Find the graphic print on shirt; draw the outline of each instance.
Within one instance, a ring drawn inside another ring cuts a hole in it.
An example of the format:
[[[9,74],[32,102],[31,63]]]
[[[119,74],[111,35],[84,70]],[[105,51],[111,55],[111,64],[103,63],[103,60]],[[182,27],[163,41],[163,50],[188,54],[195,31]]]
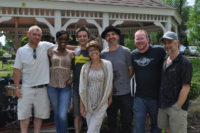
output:
[[[75,56],[75,65],[78,63],[83,63],[84,64],[90,61],[90,58],[88,57],[83,56],[83,54],[79,55],[81,56]]]
[[[139,66],[144,67],[150,64],[150,62],[154,60],[153,58],[141,57],[139,59],[135,59],[134,62],[136,62]]]

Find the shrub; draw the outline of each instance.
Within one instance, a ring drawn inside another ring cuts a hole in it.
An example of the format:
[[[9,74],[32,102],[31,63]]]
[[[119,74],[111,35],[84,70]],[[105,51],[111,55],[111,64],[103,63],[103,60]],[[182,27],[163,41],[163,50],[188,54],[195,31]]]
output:
[[[196,99],[200,94],[200,83],[194,82],[192,82],[190,91],[189,96],[191,100],[194,99]]]
[[[199,70],[200,63],[200,59],[198,58],[191,58],[190,61],[192,62],[193,70],[193,75],[192,80],[190,93],[189,95],[191,99],[193,99],[197,98],[200,94],[200,68]]]
[[[2,55],[6,52],[2,49],[0,49],[0,56],[4,56]]]

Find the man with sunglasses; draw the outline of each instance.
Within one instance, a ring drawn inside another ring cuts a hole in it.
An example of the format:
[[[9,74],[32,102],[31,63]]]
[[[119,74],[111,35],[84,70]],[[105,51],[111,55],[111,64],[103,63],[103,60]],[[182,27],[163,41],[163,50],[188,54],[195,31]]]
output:
[[[28,128],[30,121],[30,119],[29,119],[32,115],[32,108],[34,111],[34,133],[39,133],[42,123],[42,119],[46,119],[49,118],[50,112],[50,108],[49,99],[47,93],[46,84],[50,83],[49,82],[49,62],[47,54],[47,50],[55,45],[51,43],[47,42],[41,41],[42,34],[42,30],[37,26],[31,26],[28,31],[27,34],[29,38],[29,42],[24,46],[18,49],[16,56],[14,67],[14,82],[16,89],[16,93],[18,98],[18,120],[20,120],[20,124],[21,132],[24,133],[28,133]],[[20,79],[22,73],[22,86],[20,86]]]
[[[160,106],[158,116],[158,126],[163,129],[169,129],[171,133],[187,133],[187,111],[189,103],[189,101],[188,94],[189,94],[192,75],[192,65],[190,61],[184,56],[180,53],[179,48],[179,41],[176,33],[172,32],[169,31],[164,34],[161,40],[164,44],[164,48],[167,53],[167,55],[163,63],[162,72],[161,82],[160,95]]]

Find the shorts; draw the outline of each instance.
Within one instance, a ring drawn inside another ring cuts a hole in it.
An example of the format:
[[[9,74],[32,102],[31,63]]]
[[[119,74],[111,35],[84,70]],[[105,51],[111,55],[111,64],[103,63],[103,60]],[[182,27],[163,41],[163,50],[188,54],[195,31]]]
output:
[[[26,87],[22,87],[22,98],[20,98],[18,99],[18,103],[17,110],[18,120],[23,120],[32,117],[32,109],[33,111],[34,117],[38,118],[45,119],[49,118],[50,114],[50,105],[49,98],[47,93],[47,89],[46,87],[40,88],[34,88]]]
[[[187,111],[184,110],[179,107],[177,103],[175,104],[171,107],[164,109],[159,109],[158,116],[158,127],[162,129],[170,129],[171,133],[187,133]]]
[[[79,116],[80,117],[81,116],[80,111],[80,97],[79,92],[77,88],[74,88],[73,91],[73,113],[74,117]]]

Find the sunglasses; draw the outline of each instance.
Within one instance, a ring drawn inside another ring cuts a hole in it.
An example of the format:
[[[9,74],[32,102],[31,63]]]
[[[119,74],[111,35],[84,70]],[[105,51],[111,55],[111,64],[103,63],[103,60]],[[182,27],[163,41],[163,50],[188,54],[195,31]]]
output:
[[[36,59],[37,57],[36,53],[36,49],[34,49],[33,52],[33,58]]]

